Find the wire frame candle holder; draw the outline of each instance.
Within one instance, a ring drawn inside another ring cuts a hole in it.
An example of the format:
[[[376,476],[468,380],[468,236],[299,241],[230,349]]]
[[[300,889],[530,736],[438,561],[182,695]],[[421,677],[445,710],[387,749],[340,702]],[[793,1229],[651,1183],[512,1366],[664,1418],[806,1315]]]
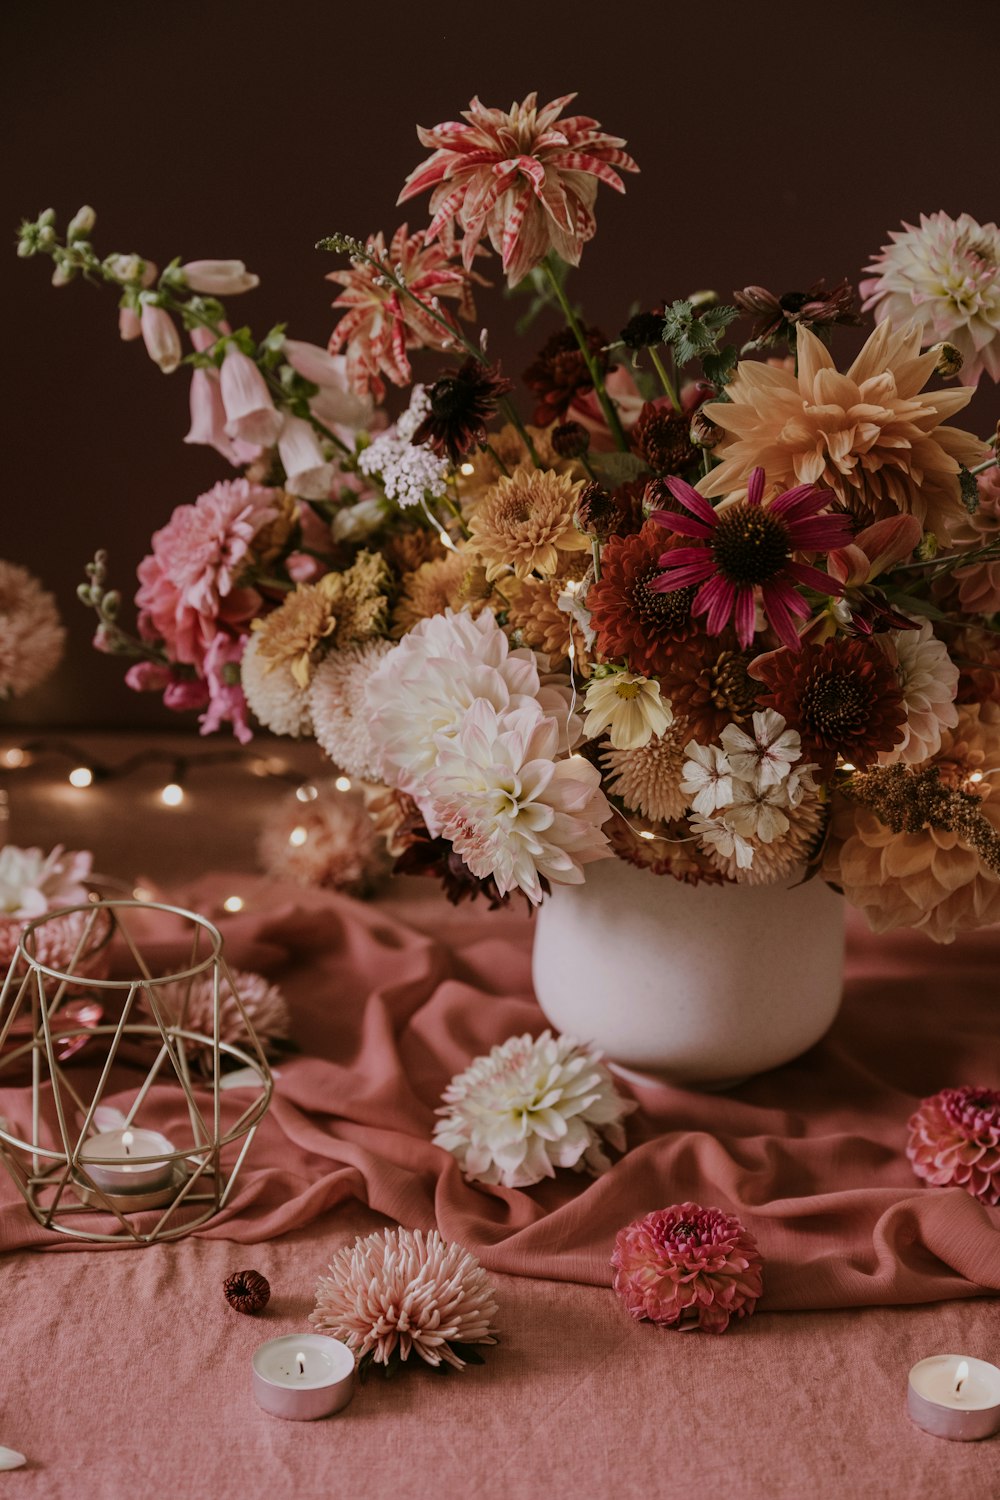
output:
[[[272,1094],[272,1078],[265,1055],[222,954],[223,936],[205,917],[179,907],[135,900],[104,899],[51,912],[26,924],[0,992],[0,1091],[13,1073],[30,1076],[30,1086],[4,1093],[3,1111],[19,1117],[0,1119],[0,1155],[34,1218],[46,1229],[81,1240],[137,1245],[181,1237],[224,1209]],[[193,1030],[188,1013],[207,990],[211,997],[211,1028]],[[81,997],[90,998],[99,1023],[81,1013]],[[109,953],[114,963],[94,961]]]

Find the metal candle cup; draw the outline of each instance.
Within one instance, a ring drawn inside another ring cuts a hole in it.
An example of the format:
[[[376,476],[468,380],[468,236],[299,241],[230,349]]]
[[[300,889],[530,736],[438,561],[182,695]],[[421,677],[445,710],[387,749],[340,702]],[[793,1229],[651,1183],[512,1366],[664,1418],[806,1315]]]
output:
[[[921,1360],[910,1369],[907,1399],[908,1414],[916,1424],[933,1435],[951,1440],[969,1441],[987,1438],[1000,1431],[1000,1368],[986,1361],[962,1355],[940,1354]]]
[[[314,1420],[330,1415],[346,1406],[352,1398],[355,1363],[353,1353],[344,1343],[325,1335],[305,1333],[276,1338],[260,1346],[254,1353],[252,1360],[253,1393],[258,1404],[271,1415],[289,1420]]]
[[[157,1131],[127,1128],[107,1131],[89,1139],[78,1155],[87,1174],[98,1187],[108,1194],[123,1194],[152,1191],[170,1185],[174,1164],[169,1158],[176,1148],[169,1140]]]

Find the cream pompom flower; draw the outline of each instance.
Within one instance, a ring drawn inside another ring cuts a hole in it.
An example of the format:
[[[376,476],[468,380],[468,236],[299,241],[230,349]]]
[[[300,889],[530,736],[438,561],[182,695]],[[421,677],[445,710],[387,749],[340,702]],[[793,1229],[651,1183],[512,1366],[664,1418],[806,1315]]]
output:
[[[316,1305],[309,1321],[320,1331],[341,1339],[354,1351],[362,1368],[369,1363],[387,1368],[391,1363],[406,1363],[413,1354],[435,1369],[444,1363],[459,1370],[469,1362],[482,1363],[469,1346],[497,1343],[494,1319],[498,1309],[495,1290],[475,1256],[456,1244],[446,1242],[435,1229],[426,1234],[404,1228],[386,1228],[337,1251],[330,1261],[329,1275],[318,1278]]]
[[[475,1060],[446,1088],[435,1129],[435,1143],[455,1156],[467,1180],[521,1189],[553,1176],[559,1166],[598,1177],[613,1165],[604,1148],[605,1141],[621,1153],[625,1150],[624,1118],[638,1106],[617,1094],[611,1075],[597,1053],[566,1036],[554,1037],[547,1029],[535,1040],[529,1034],[513,1037]]]
[[[279,988],[257,973],[233,969],[219,979],[219,1041],[248,1047],[246,1017],[265,1052],[273,1053],[275,1043],[287,1039],[291,1030],[288,1004]],[[189,982],[180,981],[159,987],[155,992],[157,1005],[173,1024],[206,1037],[213,1037],[215,1000],[215,982],[211,976],[202,975]],[[212,1048],[188,1045],[188,1050],[200,1070],[208,1074],[212,1069]]]
[[[888,319],[901,323],[915,317],[921,326],[923,344],[946,341],[954,345],[963,357],[963,376],[975,383],[985,368],[994,381],[1000,381],[1000,228],[994,223],[981,225],[967,213],[955,220],[943,212],[920,216],[919,227],[904,223],[901,231],[890,232],[890,241],[866,268],[876,275],[860,283],[864,311],[873,309],[878,322]]]
[[[271,662],[261,654],[259,634],[249,636],[240,664],[241,684],[250,710],[261,724],[274,734],[298,738],[310,735],[313,731],[308,692],[301,687],[294,677],[288,664]]]
[[[586,695],[584,727],[588,738],[595,738],[607,730],[613,748],[617,750],[634,750],[643,747],[655,736],[662,736],[674,719],[670,702],[662,700],[658,681],[627,672],[617,672],[594,680],[589,684]]]
[[[936,755],[941,745],[943,728],[954,728],[958,721],[958,711],[955,701],[960,673],[943,643],[935,637],[930,621],[924,621],[918,629],[891,632],[887,640],[888,654],[895,665],[906,714],[902,740],[892,749],[879,754],[879,764],[901,761],[906,764],[916,764]]]
[[[683,747],[690,739],[687,721],[675,719],[662,734],[654,736],[640,748],[627,750],[605,749],[601,755],[601,764],[606,774],[607,791],[620,799],[626,807],[653,821],[668,821],[681,817],[687,805],[687,798],[681,789],[680,783],[685,755]]]
[[[392,647],[390,642],[377,639],[330,652],[315,670],[308,695],[309,710],[316,739],[331,761],[349,776],[372,781],[379,780],[378,752],[370,730],[365,699],[367,684],[372,674]]]

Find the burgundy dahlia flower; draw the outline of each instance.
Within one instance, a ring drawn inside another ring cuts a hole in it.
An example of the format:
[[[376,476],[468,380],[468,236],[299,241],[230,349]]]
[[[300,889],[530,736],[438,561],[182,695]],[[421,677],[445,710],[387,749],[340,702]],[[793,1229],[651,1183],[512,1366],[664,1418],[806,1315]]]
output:
[[[959,1186],[989,1206],[1000,1206],[1000,1091],[982,1087],[945,1088],[936,1095],[923,1100],[909,1122],[909,1138],[906,1150],[916,1175],[932,1186]]]
[[[633,1318],[684,1331],[696,1329],[714,1333],[724,1333],[731,1319],[751,1315],[762,1292],[762,1259],[754,1238],[734,1216],[689,1202],[651,1213],[618,1231],[611,1263],[614,1269],[613,1285]]]

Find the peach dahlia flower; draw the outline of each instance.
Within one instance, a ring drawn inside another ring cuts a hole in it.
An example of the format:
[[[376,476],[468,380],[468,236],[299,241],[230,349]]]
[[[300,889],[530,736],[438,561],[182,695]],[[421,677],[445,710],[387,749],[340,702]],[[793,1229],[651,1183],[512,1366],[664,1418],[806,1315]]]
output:
[[[963,514],[958,475],[960,465],[973,466],[985,456],[985,447],[975,435],[943,424],[970,401],[974,387],[925,392],[923,386],[934,370],[937,356],[931,351],[920,355],[921,328],[914,322],[897,332],[885,321],[876,328],[846,373],[839,373],[826,346],[805,327],[797,335],[798,372],[754,361],[742,361],[727,391],[731,401],[708,404],[703,411],[726,434],[714,452],[722,461],[696,487],[708,497],[746,488],[754,467],[763,466],[770,485],[782,489],[808,483],[830,487],[844,504],[868,520],[907,512],[940,536]]]
[[[615,168],[635,173],[639,169],[623,149],[625,142],[602,131],[598,121],[585,116],[558,117],[576,95],[567,94],[538,109],[534,91],[521,102],[513,102],[509,111],[486,107],[475,97],[460,121],[446,121],[431,129],[417,128],[421,144],[435,149],[408,177],[398,200],[400,204],[432,187],[428,243],[444,232],[449,239],[456,220],[464,232],[462,252],[467,269],[484,235],[501,256],[503,269],[511,287],[521,280],[553,250],[569,264],[578,265],[583,246],[595,233],[594,205],[599,180],[624,193],[622,180]]]

